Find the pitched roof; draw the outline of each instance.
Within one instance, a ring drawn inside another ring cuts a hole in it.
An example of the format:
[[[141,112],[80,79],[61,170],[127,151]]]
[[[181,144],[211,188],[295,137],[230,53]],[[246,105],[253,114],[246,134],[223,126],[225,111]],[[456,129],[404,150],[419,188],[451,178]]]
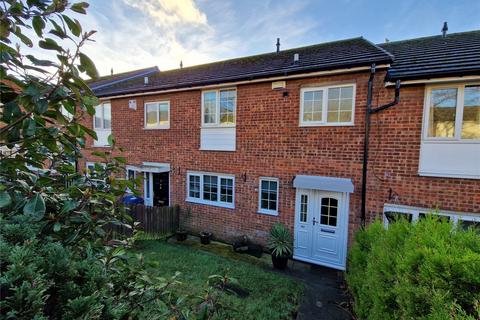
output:
[[[292,49],[228,60],[167,71],[157,72],[150,77],[149,85],[144,85],[143,79],[138,77],[106,85],[91,87],[97,96],[102,97],[115,95],[171,89],[186,88],[194,86],[208,85],[276,76],[280,76],[308,72],[349,68],[374,64],[391,63],[393,57],[386,51],[363,38],[354,38]],[[294,63],[294,53],[299,53],[299,61]]]
[[[89,80],[88,83],[92,90],[97,90],[101,88],[107,87],[115,84],[127,81],[145,76],[159,72],[159,70],[157,66],[150,67],[131,71],[111,75],[99,77],[94,80]]]
[[[388,72],[387,80],[407,80],[454,76],[476,75],[480,74],[480,30],[467,32],[449,34],[443,37],[441,35],[380,44],[378,45],[394,55],[394,61]]]

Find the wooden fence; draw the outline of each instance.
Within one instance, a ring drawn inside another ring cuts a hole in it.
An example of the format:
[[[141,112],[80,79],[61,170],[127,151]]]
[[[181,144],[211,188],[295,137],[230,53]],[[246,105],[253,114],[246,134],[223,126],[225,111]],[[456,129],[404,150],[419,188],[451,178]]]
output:
[[[129,205],[127,210],[129,210],[133,220],[140,223],[137,228],[148,234],[162,235],[175,233],[179,226],[179,217],[180,209],[178,206],[170,207],[153,207],[137,204],[139,205]],[[107,230],[114,233],[121,233],[131,235],[131,230],[121,226],[115,225],[109,225]]]

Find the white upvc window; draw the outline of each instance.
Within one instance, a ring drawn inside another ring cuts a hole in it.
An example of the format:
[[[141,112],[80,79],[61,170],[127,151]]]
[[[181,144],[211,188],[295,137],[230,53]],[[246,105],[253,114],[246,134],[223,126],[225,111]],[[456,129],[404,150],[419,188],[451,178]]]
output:
[[[145,122],[145,129],[170,129],[170,101],[160,101],[158,102],[146,102],[144,106]]]
[[[456,83],[426,86],[423,119],[423,123],[419,162],[419,175],[424,176],[455,178],[480,179],[480,168],[479,164],[480,154],[480,82]]]
[[[259,193],[258,212],[260,213],[272,215],[278,215],[278,211],[279,187],[279,180],[276,178],[264,177],[259,178]]]
[[[424,140],[455,142],[453,141],[480,141],[480,83],[474,84],[458,84],[435,86],[427,88],[424,128]]]
[[[222,89],[202,91],[202,126],[207,127],[230,127],[235,126],[236,120],[236,88],[226,88]]]
[[[87,162],[86,161],[85,168],[85,173],[87,177],[91,177],[95,172],[96,168],[96,165],[99,170],[99,165],[101,168],[105,168],[106,166],[106,164],[105,163]]]
[[[213,173],[188,172],[187,175],[187,197],[186,201],[223,207],[234,208],[234,191],[235,179],[233,175],[229,175]]]
[[[300,126],[346,126],[354,124],[354,113],[356,85],[354,84],[316,87],[310,87],[302,88],[300,92]]]
[[[456,212],[444,210],[437,210],[394,204],[384,204],[384,225],[388,228],[388,224],[395,221],[400,217],[404,217],[407,221],[412,222],[417,221],[425,217],[429,214],[435,215],[446,220],[444,221],[452,222],[464,229],[472,227],[480,232],[480,216],[468,213]]]
[[[95,114],[93,118],[93,128],[97,135],[97,140],[94,141],[94,146],[100,147],[109,145],[108,140],[108,136],[111,135],[111,106],[110,102],[105,102],[95,106]]]
[[[111,104],[108,102],[95,106],[94,127],[95,130],[111,130]]]

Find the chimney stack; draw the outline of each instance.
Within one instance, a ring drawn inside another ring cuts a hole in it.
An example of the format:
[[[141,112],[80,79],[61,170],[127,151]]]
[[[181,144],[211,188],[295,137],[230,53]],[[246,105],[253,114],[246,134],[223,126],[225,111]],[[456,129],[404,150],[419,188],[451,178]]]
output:
[[[276,49],[277,54],[280,50],[280,38],[277,38]]]
[[[447,22],[444,22],[443,27],[441,31],[442,31],[442,37],[445,38],[447,34],[448,29],[448,25]]]
[[[113,73],[113,68],[111,68],[111,75],[113,75],[114,71]]]
[[[180,69],[184,68],[183,67],[183,62],[181,59],[180,64]]]

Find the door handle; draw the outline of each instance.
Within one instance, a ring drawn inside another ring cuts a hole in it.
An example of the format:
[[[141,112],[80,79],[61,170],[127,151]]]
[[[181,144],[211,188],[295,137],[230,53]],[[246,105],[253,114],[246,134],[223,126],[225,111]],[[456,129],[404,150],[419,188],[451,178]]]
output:
[[[316,223],[318,223],[315,218],[316,217],[313,217],[313,222],[312,220],[314,227]]]

